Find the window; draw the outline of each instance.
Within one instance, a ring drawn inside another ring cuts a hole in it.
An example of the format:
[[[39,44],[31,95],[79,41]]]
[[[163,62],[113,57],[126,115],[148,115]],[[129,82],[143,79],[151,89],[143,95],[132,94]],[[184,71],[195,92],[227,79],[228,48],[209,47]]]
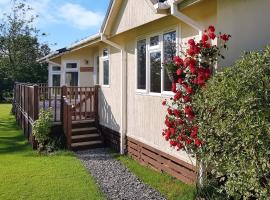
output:
[[[61,75],[59,74],[52,74],[52,86],[55,87],[59,87],[61,83]]]
[[[67,63],[66,65],[66,69],[76,69],[77,67],[77,63]]]
[[[146,41],[145,39],[143,40],[138,41],[137,46],[137,89],[145,90],[146,88]]]
[[[171,82],[168,77],[166,70],[162,67],[162,63],[167,60],[173,58],[176,54],[176,31],[165,32],[165,33],[152,36],[137,41],[137,89],[139,93],[142,90],[152,93],[156,93],[171,92]]]
[[[68,86],[78,86],[79,84],[79,80],[78,63],[76,62],[67,62],[65,66],[66,66],[65,69],[65,84]]]
[[[161,53],[160,51],[158,52],[154,52],[150,53],[150,92],[159,93],[161,92],[161,58]]]
[[[99,56],[96,56],[96,61],[95,74],[95,84],[99,84]]]
[[[61,67],[59,66],[52,66],[52,71],[61,71]]]
[[[78,72],[66,72],[66,85],[69,86],[78,86]]]
[[[103,64],[103,85],[109,85],[109,80],[110,82],[109,77],[110,70],[109,67],[109,53],[108,49],[103,49],[103,58],[102,56]]]

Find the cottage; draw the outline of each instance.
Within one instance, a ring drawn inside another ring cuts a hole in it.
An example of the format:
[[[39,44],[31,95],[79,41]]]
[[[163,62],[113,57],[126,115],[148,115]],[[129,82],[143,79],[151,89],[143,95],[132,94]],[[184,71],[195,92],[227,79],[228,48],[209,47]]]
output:
[[[199,39],[205,27],[209,25],[214,25],[218,31],[230,33],[233,37],[230,42],[230,48],[226,55],[226,59],[219,62],[219,66],[229,66],[245,51],[260,49],[270,42],[269,32],[270,28],[269,14],[270,1],[266,0],[237,0],[233,1],[225,0],[169,0],[165,1],[151,0],[111,0],[104,22],[99,33],[89,37],[67,48],[61,49],[39,60],[49,64],[49,86],[78,86],[83,87],[100,85],[98,112],[100,129],[109,145],[118,147],[121,153],[127,152],[136,159],[157,169],[165,171],[187,182],[194,182],[194,161],[186,153],[172,149],[161,134],[164,124],[165,109],[161,105],[162,99],[172,96],[171,84],[161,63],[171,54],[168,43],[173,42],[179,44],[175,54],[184,49],[188,39],[193,38]]]

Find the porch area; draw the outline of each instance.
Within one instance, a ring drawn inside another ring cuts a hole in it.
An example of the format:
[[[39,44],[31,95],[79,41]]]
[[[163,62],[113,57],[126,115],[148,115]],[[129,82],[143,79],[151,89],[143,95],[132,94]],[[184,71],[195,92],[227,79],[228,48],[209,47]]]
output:
[[[102,136],[99,130],[98,103],[98,96],[99,86],[89,87],[69,87],[65,86],[59,87],[49,87],[45,84],[16,83],[14,87],[14,94],[13,111],[16,117],[16,121],[23,130],[26,137],[35,149],[36,143],[32,133],[32,128],[33,124],[38,118],[39,114],[42,109],[46,110],[51,108],[53,115],[54,126],[58,126],[63,133],[65,134],[67,143],[67,148],[73,150],[78,150],[98,147],[102,147],[104,143]]]

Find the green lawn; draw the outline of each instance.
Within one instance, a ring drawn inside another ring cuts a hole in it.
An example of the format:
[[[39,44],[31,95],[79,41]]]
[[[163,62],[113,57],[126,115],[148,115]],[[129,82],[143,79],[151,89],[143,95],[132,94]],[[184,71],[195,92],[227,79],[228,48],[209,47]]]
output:
[[[57,154],[48,156],[40,155],[33,151],[25,140],[21,131],[16,124],[13,116],[8,113],[10,113],[11,105],[5,104],[0,104],[0,199],[3,200],[25,200],[23,199],[32,200],[84,200],[89,199],[93,200],[100,199],[105,199],[97,187],[93,179],[78,160],[77,160],[71,152],[58,152]]]
[[[167,198],[170,200],[194,200],[195,198],[195,186],[185,184],[182,182],[165,173],[160,173],[149,168],[141,165],[136,161],[127,156],[123,156],[115,153],[113,153],[116,159],[117,159],[124,165],[132,172],[138,176],[140,180],[149,185],[157,190]]]

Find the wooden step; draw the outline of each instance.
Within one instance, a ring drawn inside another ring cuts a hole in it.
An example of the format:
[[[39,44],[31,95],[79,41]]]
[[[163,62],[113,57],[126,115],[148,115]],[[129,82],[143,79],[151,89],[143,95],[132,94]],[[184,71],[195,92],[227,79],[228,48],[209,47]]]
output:
[[[82,135],[86,134],[97,133],[98,131],[96,127],[87,127],[85,128],[78,128],[72,129],[72,135]]]
[[[72,143],[82,142],[93,141],[97,140],[101,140],[101,138],[99,134],[97,133],[92,133],[92,134],[76,135],[74,135],[71,137]]]
[[[91,120],[87,120],[77,121],[73,121],[72,123],[72,127],[73,129],[78,128],[93,127],[95,127],[96,123],[95,125],[95,120],[93,119]]]
[[[104,145],[102,141],[101,140],[97,140],[95,141],[90,141],[84,142],[72,143],[71,145],[71,149],[76,151],[77,150],[83,150],[87,149],[100,148],[104,147]]]

